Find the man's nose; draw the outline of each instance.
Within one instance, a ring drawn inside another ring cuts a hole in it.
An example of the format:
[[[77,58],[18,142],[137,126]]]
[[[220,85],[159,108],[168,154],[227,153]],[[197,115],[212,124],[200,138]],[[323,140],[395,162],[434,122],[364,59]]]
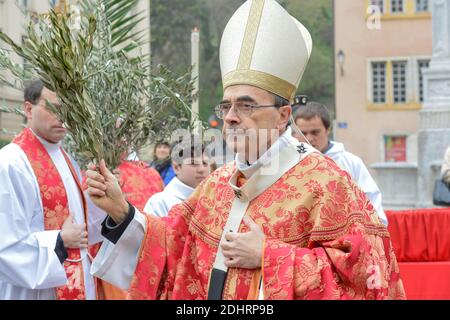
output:
[[[229,124],[234,123],[240,123],[241,120],[240,119],[236,111],[236,109],[233,105],[225,116],[224,119],[225,122]]]
[[[306,142],[306,140],[304,136],[298,133],[294,132],[293,135],[295,138],[301,142]]]
[[[314,136],[310,134],[306,134],[305,137],[308,141],[308,142],[312,143],[312,142],[314,138]]]

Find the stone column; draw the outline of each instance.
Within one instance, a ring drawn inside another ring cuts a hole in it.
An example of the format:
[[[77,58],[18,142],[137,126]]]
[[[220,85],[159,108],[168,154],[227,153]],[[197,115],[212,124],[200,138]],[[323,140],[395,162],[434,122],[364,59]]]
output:
[[[432,206],[432,194],[434,185],[434,181],[439,175],[440,164],[443,159],[446,148],[450,145],[450,0],[431,0],[432,9],[433,24],[433,53],[429,68],[423,71],[424,79],[424,103],[423,108],[420,113],[420,124],[418,144],[419,157],[418,162],[419,166],[418,170],[417,207],[427,207]]]
[[[150,9],[151,1],[149,0],[139,0],[137,6],[137,13],[143,12],[142,17],[144,18],[138,25],[136,29],[139,30],[143,30],[142,36],[145,42],[143,46],[142,46],[140,50],[142,55],[148,55],[148,59],[151,60],[151,34],[150,17],[151,13]],[[149,65],[150,67],[150,62]]]

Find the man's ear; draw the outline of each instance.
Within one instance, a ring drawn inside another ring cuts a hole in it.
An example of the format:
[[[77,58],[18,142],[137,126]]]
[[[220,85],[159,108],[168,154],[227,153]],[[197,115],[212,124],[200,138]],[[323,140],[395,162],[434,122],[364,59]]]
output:
[[[286,105],[279,108],[280,116],[278,127],[278,129],[282,130],[286,128],[289,122],[291,114],[292,114],[292,109],[290,105]]]
[[[32,105],[29,101],[25,101],[23,107],[27,120],[30,121],[32,118],[32,113],[33,103]]]
[[[176,175],[178,175],[181,169],[181,165],[176,163],[175,161],[172,161],[172,166],[174,171]]]

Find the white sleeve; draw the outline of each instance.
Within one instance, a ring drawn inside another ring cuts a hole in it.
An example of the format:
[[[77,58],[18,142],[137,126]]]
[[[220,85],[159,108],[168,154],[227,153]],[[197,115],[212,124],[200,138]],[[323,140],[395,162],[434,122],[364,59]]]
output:
[[[368,170],[361,159],[357,162],[353,165],[357,168],[354,168],[355,175],[355,179],[358,185],[363,191],[366,194],[377,213],[383,224],[388,225],[388,221],[385,213],[382,206],[382,197],[381,192],[378,187],[376,183],[370,174]]]
[[[106,212],[101,209],[94,204],[91,199],[87,192],[83,192],[85,197],[87,206],[87,211],[88,239],[89,245],[93,245],[100,242],[104,240],[103,236],[101,234],[102,223],[107,216]]]
[[[130,285],[137,263],[139,256],[140,248],[146,232],[146,217],[136,209],[135,216],[126,229],[116,244],[114,244],[105,239],[95,259],[93,260],[91,268],[91,274],[108,282],[124,290],[128,289]]]
[[[96,206],[92,201],[86,190],[84,193],[84,197],[86,201],[87,209],[87,222],[86,222],[88,229],[88,241],[89,245],[93,245],[102,241],[103,241],[103,237],[101,234],[102,223],[107,216],[106,212]],[[81,185],[83,181],[83,176],[80,168],[78,164],[73,157],[66,153],[68,156],[77,174],[77,177]]]
[[[4,165],[0,163],[0,281],[29,289],[46,289],[65,285],[67,280],[65,271],[55,251],[56,242],[59,230],[51,231],[43,231],[43,215],[38,190],[33,180],[34,176],[26,177],[22,171],[16,169],[24,162],[13,165]]]
[[[388,222],[387,217],[382,206],[382,197],[381,192],[382,191],[378,190],[370,193],[366,193],[367,196],[371,202],[371,203],[375,209],[379,217],[383,224],[387,226]]]
[[[148,201],[144,209],[144,212],[156,216],[161,217],[165,217],[168,215],[168,211],[169,211],[166,204],[164,200],[164,194],[162,193],[157,193],[152,196]]]

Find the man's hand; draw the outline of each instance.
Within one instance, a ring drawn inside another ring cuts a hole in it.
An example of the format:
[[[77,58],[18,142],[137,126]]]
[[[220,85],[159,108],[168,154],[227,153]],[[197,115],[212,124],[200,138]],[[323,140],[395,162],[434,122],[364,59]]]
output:
[[[116,178],[118,182],[120,187],[122,188],[124,185],[124,183],[121,178],[121,173],[120,169],[117,168],[112,171],[112,172]]]
[[[244,221],[250,229],[250,231],[246,233],[237,233],[239,234],[229,233],[225,235],[226,243],[222,244],[222,249],[225,259],[226,257],[225,265],[228,267],[250,269],[256,269],[261,267],[262,252],[265,235],[259,226],[249,217],[245,216]]]
[[[86,224],[84,223],[80,225],[75,223],[74,219],[71,214],[65,221],[62,227],[60,234],[64,244],[64,248],[79,248],[84,249],[88,247],[88,234],[86,230]]]
[[[127,203],[116,178],[106,167],[104,160],[101,160],[99,168],[100,172],[96,172],[96,166],[92,164],[89,165],[89,169],[86,173],[87,179],[87,184],[88,188],[87,191],[95,205],[106,211],[113,220],[119,225],[126,217],[128,213],[129,207],[128,203]]]

